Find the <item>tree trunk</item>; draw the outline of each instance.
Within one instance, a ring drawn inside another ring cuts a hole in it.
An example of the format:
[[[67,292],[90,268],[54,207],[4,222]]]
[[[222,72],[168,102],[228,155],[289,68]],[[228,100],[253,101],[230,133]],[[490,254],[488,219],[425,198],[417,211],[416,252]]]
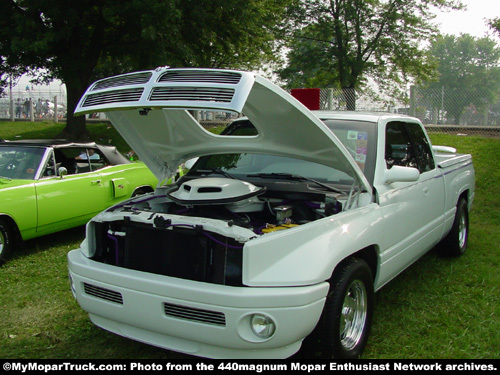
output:
[[[78,116],[74,116],[74,111],[86,88],[76,87],[67,84],[67,120],[66,125],[62,132],[59,136],[65,139],[77,141],[87,141],[91,139],[90,134],[86,127],[86,118],[82,115]]]
[[[351,111],[355,111],[356,109],[356,93],[354,88],[352,87],[342,87],[342,91],[346,104],[346,110]]]

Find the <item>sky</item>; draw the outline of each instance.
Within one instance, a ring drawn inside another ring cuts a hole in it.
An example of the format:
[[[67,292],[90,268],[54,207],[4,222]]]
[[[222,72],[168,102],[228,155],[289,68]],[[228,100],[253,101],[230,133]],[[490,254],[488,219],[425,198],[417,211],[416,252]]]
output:
[[[491,34],[491,29],[486,25],[485,20],[500,17],[500,0],[461,0],[467,6],[467,10],[446,12],[447,13],[438,12],[435,22],[439,26],[441,33],[446,34],[460,35],[460,33],[466,33],[476,37],[483,37],[489,33]]]

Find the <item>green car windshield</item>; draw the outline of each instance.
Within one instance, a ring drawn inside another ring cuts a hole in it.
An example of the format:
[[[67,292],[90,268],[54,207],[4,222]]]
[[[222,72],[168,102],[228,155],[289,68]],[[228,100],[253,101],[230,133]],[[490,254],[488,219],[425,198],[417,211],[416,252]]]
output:
[[[45,151],[45,148],[35,147],[3,146],[0,149],[0,178],[9,179],[34,179]]]

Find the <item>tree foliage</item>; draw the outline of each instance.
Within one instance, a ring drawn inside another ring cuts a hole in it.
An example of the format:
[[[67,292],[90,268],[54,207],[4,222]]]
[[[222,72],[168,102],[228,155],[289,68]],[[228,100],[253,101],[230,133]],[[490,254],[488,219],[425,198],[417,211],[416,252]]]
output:
[[[423,44],[436,30],[431,21],[434,17],[433,7],[440,9],[457,9],[461,7],[460,1],[447,0],[303,0],[296,12],[296,16],[298,27],[293,34],[288,55],[288,65],[280,72],[280,76],[292,87],[340,87],[344,91],[348,109],[355,109],[354,90],[364,88],[369,79],[376,83],[381,91],[397,92],[408,80],[427,78],[433,73],[433,66],[428,59]]]
[[[500,36],[500,17],[495,18],[490,20],[488,20],[488,24],[492,30],[494,30],[497,34],[497,36]]]
[[[0,4],[0,55],[0,68],[9,73],[45,72],[36,78],[47,81],[57,78],[66,83],[68,115],[65,133],[73,138],[83,138],[86,134],[84,117],[73,118],[72,112],[84,91],[93,80],[114,74],[136,70],[151,69],[159,66],[251,68],[273,59],[273,46],[288,4],[294,0],[119,0],[83,0],[62,2],[58,0],[3,0]]]
[[[428,51],[437,64],[437,80],[427,84],[426,89],[429,98],[433,100],[435,108],[443,108],[452,119],[458,124],[464,110],[467,106],[472,105],[478,110],[483,110],[487,105],[497,101],[500,90],[500,49],[494,40],[487,37],[477,38],[467,34],[463,34],[459,36],[450,35],[438,36],[432,43]]]

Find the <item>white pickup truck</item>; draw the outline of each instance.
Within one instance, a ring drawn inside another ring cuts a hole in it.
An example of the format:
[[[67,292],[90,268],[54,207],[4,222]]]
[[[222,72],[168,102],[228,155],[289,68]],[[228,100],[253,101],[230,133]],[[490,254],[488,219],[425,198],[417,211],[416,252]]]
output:
[[[367,341],[372,319],[374,293],[436,245],[444,255],[457,256],[465,252],[468,234],[468,213],[474,200],[474,172],[471,155],[458,155],[452,148],[432,147],[421,123],[416,118],[384,113],[312,112],[279,87],[254,73],[226,70],[162,68],[103,79],[89,87],[74,113],[81,114],[106,111],[113,125],[162,182],[175,175],[179,165],[190,160],[190,171],[172,184],[160,184],[155,192],[128,200],[97,215],[87,224],[87,235],[80,248],[68,253],[72,293],[95,325],[119,335],[156,346],[201,357],[220,358],[285,358],[299,351],[305,339],[330,358],[359,358]],[[219,135],[202,128],[188,110],[232,111],[244,114]]]

